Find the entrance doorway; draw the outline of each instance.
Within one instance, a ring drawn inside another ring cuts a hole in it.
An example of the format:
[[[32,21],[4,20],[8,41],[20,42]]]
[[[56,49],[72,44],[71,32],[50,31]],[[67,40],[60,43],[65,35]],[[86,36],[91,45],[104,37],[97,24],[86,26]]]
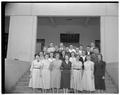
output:
[[[4,52],[3,50],[4,54],[3,58],[4,60],[7,56],[7,51],[8,43],[9,31],[10,18],[10,16],[5,16],[5,24],[4,22],[5,26],[4,24],[5,28],[4,26],[5,31],[3,33],[4,43],[5,41],[4,46]]]
[[[55,45],[59,45],[59,43],[63,41],[61,41],[61,36],[59,35],[64,34],[65,34],[69,36],[69,37],[66,38],[71,40],[68,41],[70,42],[64,42],[64,44],[68,46],[68,45],[72,44],[76,46],[80,46],[78,45],[81,44],[84,46],[90,45],[90,42],[95,42],[96,46],[99,46],[100,48],[100,16],[91,16],[69,17],[39,17],[38,15],[37,20],[37,39],[45,39],[45,41],[44,45],[47,46],[48,46],[50,42],[54,43]],[[74,37],[75,33],[76,34],[80,34],[79,35],[78,39],[73,39],[77,37]],[[73,42],[76,40],[78,42]],[[38,48],[37,46],[36,50]]]

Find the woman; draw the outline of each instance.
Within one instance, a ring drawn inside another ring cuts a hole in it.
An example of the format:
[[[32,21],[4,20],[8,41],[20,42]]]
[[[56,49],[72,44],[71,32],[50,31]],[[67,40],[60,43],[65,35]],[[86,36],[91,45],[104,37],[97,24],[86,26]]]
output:
[[[73,64],[76,62],[75,53],[73,52],[71,52],[71,58],[70,56],[69,60],[72,64],[71,68],[72,66],[73,68]],[[73,89],[74,89],[74,85],[73,74],[71,75],[71,79],[70,88]],[[72,68],[71,73],[73,73],[73,69]]]
[[[39,55],[37,53],[35,56],[35,61],[34,59],[31,65],[30,71],[31,75],[30,74],[31,78],[29,83],[29,87],[32,87],[34,92],[36,92],[37,87],[38,88],[42,88],[43,86],[42,79],[42,75],[41,71],[43,63],[42,65],[42,63],[39,59]]]
[[[51,51],[50,56],[51,57],[47,59],[50,61],[50,67],[49,65],[50,73],[50,77],[51,75],[50,79],[51,77],[50,82],[50,88],[52,88],[51,85],[52,81],[51,83],[52,79],[52,77],[53,77],[55,76],[51,74],[53,67],[53,61],[56,59],[53,57],[54,55]],[[54,90],[53,88],[52,91]]]
[[[67,93],[69,88],[70,88],[70,79],[71,75],[70,77],[71,73],[71,70],[70,72],[71,68],[71,64],[72,64],[69,60],[69,56],[67,55],[65,55],[65,59],[62,63],[61,68],[62,72],[61,70],[61,88],[63,89],[64,93]]]
[[[81,55],[79,60],[82,62],[82,75],[83,77],[84,69],[84,62],[86,61],[86,57],[85,52],[86,51],[82,50],[82,55]]]
[[[49,88],[50,90],[50,71],[49,67],[50,65],[50,61],[48,60],[49,56],[48,54],[45,54],[45,59],[42,61],[43,65],[42,75],[43,81],[43,87],[45,94]]]
[[[74,63],[72,63],[72,70],[73,68],[72,75],[73,79],[72,84],[74,85],[72,85],[75,93],[79,92],[78,91],[78,90],[81,91],[82,90],[81,85],[81,78],[82,74],[81,76],[82,72],[82,63],[83,62],[79,61],[80,56],[79,58],[79,54],[78,56],[77,54],[76,59]]]
[[[82,79],[82,90],[85,90],[91,92],[91,91],[95,91],[94,77],[94,73],[93,75],[94,71],[94,62],[91,61],[91,59],[90,55],[87,55],[87,60],[84,64],[84,71]]]
[[[44,46],[43,49],[43,54],[45,55],[47,52],[48,47],[46,46]]]
[[[44,55],[42,51],[39,52],[40,60],[43,60],[44,59]]]
[[[95,79],[95,89],[96,89],[98,93],[104,92],[105,88],[105,69],[106,63],[102,60],[102,56],[100,53],[98,56],[98,61],[95,65],[95,71],[94,69]]]
[[[55,60],[53,52],[52,53],[51,51],[50,56],[48,59],[51,63]]]
[[[59,59],[60,57],[59,53],[54,54],[56,55],[55,58],[55,60],[53,62],[53,67],[51,73],[51,77],[52,75],[51,80],[51,88],[53,89],[53,93],[54,93],[54,89],[57,89],[57,94],[60,87],[60,83],[61,75],[60,67],[62,63],[63,62]]]
[[[65,56],[66,52],[63,50],[61,53],[60,59],[63,61],[65,60]]]

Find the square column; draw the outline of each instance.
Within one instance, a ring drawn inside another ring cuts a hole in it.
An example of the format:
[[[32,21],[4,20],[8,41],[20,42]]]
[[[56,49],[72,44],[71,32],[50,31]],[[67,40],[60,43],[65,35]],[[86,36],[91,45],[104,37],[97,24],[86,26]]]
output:
[[[9,31],[8,46],[7,58],[10,59],[17,59],[23,61],[29,61],[33,60],[34,55],[35,51],[36,34],[37,18],[36,16],[35,16],[10,16],[10,26]]]
[[[118,43],[119,45],[118,40],[118,16],[101,16],[101,51],[103,55],[103,58],[107,63],[118,62],[118,51],[119,53],[118,48]]]

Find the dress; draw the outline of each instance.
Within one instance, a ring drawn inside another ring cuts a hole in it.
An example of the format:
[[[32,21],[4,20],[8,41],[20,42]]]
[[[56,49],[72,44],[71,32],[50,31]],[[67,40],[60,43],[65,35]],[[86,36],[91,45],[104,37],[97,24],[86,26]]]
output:
[[[50,72],[50,88],[52,88],[51,84],[52,86],[51,82],[52,84],[51,80],[52,82],[52,77],[54,77],[54,75],[52,73],[51,75],[53,67],[53,60],[54,62],[55,58],[50,58],[48,59],[50,62],[50,67],[49,65]]]
[[[51,88],[60,88],[60,84],[61,74],[60,67],[62,63],[62,61],[60,60],[54,60],[52,64],[53,64],[53,67],[51,73],[51,77],[52,75],[51,80]]]
[[[71,68],[71,64],[73,64],[69,61],[68,60],[68,64],[64,61],[63,60],[61,67],[61,71],[62,69],[61,74],[61,88],[70,88],[70,80],[71,70],[70,72]]]
[[[95,91],[94,77],[93,70],[94,72],[94,62],[90,61],[86,61],[84,64],[84,71],[82,79],[82,90],[91,91]]]
[[[43,62],[43,68],[42,72],[43,84],[43,89],[50,89],[50,71],[49,67],[50,65],[50,61],[47,59],[45,59],[41,62]]]
[[[42,69],[43,63],[42,65],[42,61],[41,59],[38,63],[37,60],[34,60],[31,65],[30,72],[31,70],[31,77],[29,83],[29,87],[36,88],[42,88],[43,86],[42,75],[41,77],[42,73]]]
[[[73,64],[75,64],[76,60],[76,58],[74,57],[70,57],[69,61],[72,63],[71,67],[71,73],[73,73],[73,69],[72,68],[73,68]],[[74,85],[73,74],[71,74],[70,87],[70,88],[74,88]]]
[[[98,89],[105,90],[105,79],[102,77],[105,76],[105,67],[106,65],[104,61],[100,61],[96,63],[95,66],[94,72],[95,78],[95,89],[97,90]]]
[[[80,61],[75,61],[72,65],[73,70],[72,71],[72,88],[76,90],[80,90],[81,92],[82,88],[81,84],[82,74],[82,62]]]

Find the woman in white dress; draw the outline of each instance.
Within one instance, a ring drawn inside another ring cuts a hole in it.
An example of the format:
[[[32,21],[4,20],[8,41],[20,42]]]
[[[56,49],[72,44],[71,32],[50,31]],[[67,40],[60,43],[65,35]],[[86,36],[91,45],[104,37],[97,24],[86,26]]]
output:
[[[75,54],[74,52],[71,52],[71,56],[69,60],[72,64],[71,73],[71,77],[70,88],[73,89],[74,89],[74,84],[73,81],[74,83],[73,78],[73,63],[74,65],[76,61]]]
[[[41,74],[42,65],[43,65],[39,58],[39,56],[37,53],[35,56],[35,61],[34,59],[31,65],[30,72],[31,79],[30,77],[29,87],[32,87],[34,92],[36,92],[37,87],[38,88],[42,88],[43,87],[42,80],[42,72]]]
[[[73,83],[74,92],[77,93],[79,92],[77,91],[82,91],[81,82],[82,77],[81,79],[82,76],[81,73],[82,75],[82,63],[83,62],[79,61],[80,56],[78,55],[76,56],[76,60],[73,64],[72,62],[72,67],[73,71],[72,72],[73,80],[72,84]]]
[[[50,61],[50,76],[51,76],[50,79],[50,87],[52,90],[53,93],[54,91],[54,90],[51,86],[52,81],[51,83],[53,77],[55,76],[51,74],[52,73],[53,65],[53,61],[55,60],[54,55],[51,51],[50,56],[51,57],[47,59]]]
[[[53,89],[53,93],[54,93],[54,89],[56,89],[58,94],[58,90],[60,89],[60,84],[61,74],[60,67],[62,63],[62,60],[58,59],[60,58],[60,54],[58,53],[54,54],[56,55],[55,58],[55,59],[52,64],[53,64],[53,66],[51,74],[51,88]]]
[[[94,62],[91,61],[91,56],[89,55],[87,55],[87,60],[84,64],[84,71],[82,79],[82,90],[89,91],[89,92],[94,91],[95,91],[94,77]]]
[[[50,56],[48,59],[51,63],[55,60],[53,52],[52,53],[51,51]]]
[[[42,73],[43,85],[44,92],[46,93],[48,89],[49,91],[50,88],[50,71],[49,67],[50,65],[50,61],[48,60],[49,56],[48,54],[45,54],[45,59],[42,61],[43,65]]]
[[[44,55],[42,51],[39,53],[40,58],[40,62],[42,66],[41,65],[40,73],[41,77],[40,84],[41,92],[43,92],[43,80],[42,75],[43,63],[42,61],[44,60]]]

